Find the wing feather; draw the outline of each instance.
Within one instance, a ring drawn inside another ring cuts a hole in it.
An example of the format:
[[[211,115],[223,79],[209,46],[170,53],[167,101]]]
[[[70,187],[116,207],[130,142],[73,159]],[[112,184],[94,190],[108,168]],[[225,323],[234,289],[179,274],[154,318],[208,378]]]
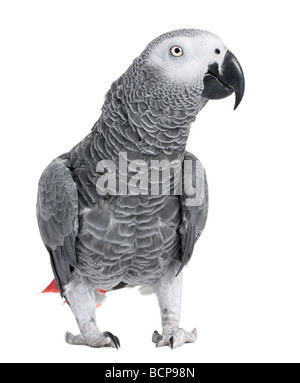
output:
[[[70,172],[63,159],[55,159],[44,171],[39,182],[37,206],[37,217],[41,236],[49,253],[52,267],[56,281],[62,295],[64,286],[68,284],[73,270],[77,263],[75,247],[75,241],[78,225],[78,200],[77,189]]]
[[[193,198],[184,193],[181,197],[181,214],[182,220],[180,229],[182,249],[181,260],[181,264],[179,269],[177,275],[181,272],[184,266],[188,263],[192,256],[195,244],[196,243],[205,227],[208,213],[209,198],[208,195],[208,188],[205,170],[199,160],[190,153],[186,152],[185,157],[185,161],[188,160],[194,166],[188,166],[184,168],[183,175],[183,179],[184,185],[189,185],[196,184],[196,196]]]

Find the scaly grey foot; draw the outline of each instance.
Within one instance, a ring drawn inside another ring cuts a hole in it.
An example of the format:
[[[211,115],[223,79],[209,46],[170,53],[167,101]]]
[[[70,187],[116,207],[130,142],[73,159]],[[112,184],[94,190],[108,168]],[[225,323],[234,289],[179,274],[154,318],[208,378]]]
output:
[[[115,336],[109,332],[105,332],[101,333],[100,331],[96,333],[94,332],[85,332],[81,334],[75,336],[68,331],[65,335],[65,339],[68,344],[75,345],[84,345],[95,348],[110,347],[118,349],[120,346],[120,342],[117,336]]]
[[[155,331],[153,335],[152,340],[156,345],[156,347],[170,346],[171,349],[177,348],[181,346],[186,343],[192,343],[196,342],[198,336],[197,335],[197,331],[195,328],[192,332],[188,332],[183,329],[170,327],[170,328],[164,330],[162,335]]]

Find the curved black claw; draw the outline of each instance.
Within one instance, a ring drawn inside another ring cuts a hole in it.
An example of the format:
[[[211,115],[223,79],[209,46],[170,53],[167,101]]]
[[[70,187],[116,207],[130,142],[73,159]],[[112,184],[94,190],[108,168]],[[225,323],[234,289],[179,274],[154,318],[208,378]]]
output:
[[[118,338],[119,337],[114,336],[112,333],[108,332],[104,332],[103,334],[105,337],[109,337],[114,344],[117,350],[118,350],[120,346],[120,342]]]
[[[169,340],[170,346],[173,351],[174,345],[174,337],[172,336]]]
[[[116,341],[120,349],[120,347],[121,347],[119,339],[116,335],[115,337]]]

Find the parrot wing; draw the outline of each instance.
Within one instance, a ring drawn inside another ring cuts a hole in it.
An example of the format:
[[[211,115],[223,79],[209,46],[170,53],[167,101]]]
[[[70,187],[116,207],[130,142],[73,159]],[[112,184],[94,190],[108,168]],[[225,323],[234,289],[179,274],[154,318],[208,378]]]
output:
[[[55,159],[44,171],[39,182],[37,205],[37,215],[40,232],[45,245],[50,255],[51,263],[57,285],[62,295],[64,286],[68,284],[73,270],[77,263],[75,247],[75,242],[78,226],[78,200],[77,189],[70,172],[63,159]]]
[[[205,171],[199,160],[193,155],[187,152],[186,151],[184,162],[183,176],[184,192],[181,197],[181,215],[182,219],[180,229],[182,249],[181,260],[181,265],[177,275],[181,272],[183,268],[189,261],[193,253],[195,243],[196,243],[205,227],[208,213],[208,205],[209,201],[208,194],[208,188]],[[193,198],[185,193],[186,186],[192,186],[194,183],[196,186],[196,196]]]

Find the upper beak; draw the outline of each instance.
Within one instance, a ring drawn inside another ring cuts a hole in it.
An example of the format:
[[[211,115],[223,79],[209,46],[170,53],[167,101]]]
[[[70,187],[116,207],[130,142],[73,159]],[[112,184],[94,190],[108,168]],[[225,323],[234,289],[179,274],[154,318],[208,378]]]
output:
[[[241,66],[235,56],[228,50],[224,57],[221,72],[217,63],[209,65],[208,70],[204,77],[204,89],[202,93],[202,97],[209,99],[221,99],[231,95],[234,91],[235,95],[235,103],[234,110],[237,108],[243,98],[245,86],[245,81],[243,71]]]

